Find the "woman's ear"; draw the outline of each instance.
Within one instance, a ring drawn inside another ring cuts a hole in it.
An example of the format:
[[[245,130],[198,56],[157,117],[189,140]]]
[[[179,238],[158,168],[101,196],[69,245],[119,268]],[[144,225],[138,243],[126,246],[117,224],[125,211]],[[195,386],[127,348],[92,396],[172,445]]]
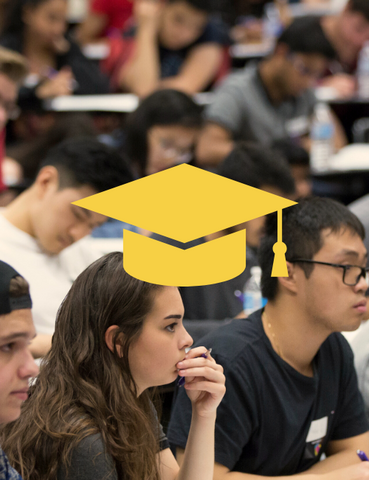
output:
[[[119,331],[119,327],[116,325],[112,325],[106,330],[105,335],[105,341],[110,351],[111,350],[114,354],[114,343],[117,351],[120,358],[123,354],[122,349],[123,341],[122,343],[123,337],[123,333],[120,333],[117,338],[116,335],[117,331]],[[115,343],[114,341],[115,338]]]
[[[278,277],[278,280],[281,286],[289,291],[293,293],[297,293],[296,277],[295,264],[286,261],[288,273],[288,277]]]

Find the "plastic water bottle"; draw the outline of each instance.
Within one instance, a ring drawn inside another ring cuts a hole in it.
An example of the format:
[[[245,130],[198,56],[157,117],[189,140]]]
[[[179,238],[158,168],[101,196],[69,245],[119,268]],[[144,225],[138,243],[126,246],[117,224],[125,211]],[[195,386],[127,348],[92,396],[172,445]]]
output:
[[[264,36],[265,40],[269,41],[273,41],[279,36],[283,29],[283,25],[282,24],[279,10],[274,3],[267,3],[264,8]]]
[[[358,95],[362,98],[369,99],[369,42],[366,42],[360,53],[357,68],[357,75]]]
[[[251,268],[251,276],[246,283],[244,289],[244,311],[247,316],[259,309],[263,307],[266,303],[266,299],[262,297],[260,286],[261,276],[261,269],[258,265]]]
[[[329,163],[331,158],[334,153],[334,137],[335,129],[332,117],[328,106],[324,103],[318,103],[315,107],[311,130],[311,147],[310,162],[313,173],[317,173],[327,171],[329,168]]]

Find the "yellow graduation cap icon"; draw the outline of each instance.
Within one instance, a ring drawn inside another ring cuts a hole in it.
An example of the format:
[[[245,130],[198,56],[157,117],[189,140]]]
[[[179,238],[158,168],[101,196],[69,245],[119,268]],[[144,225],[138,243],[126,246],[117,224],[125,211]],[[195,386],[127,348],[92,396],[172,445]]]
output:
[[[180,242],[185,243],[240,224],[278,210],[278,235],[277,242],[274,246],[275,258],[272,276],[287,276],[287,269],[285,259],[286,246],[282,241],[282,227],[281,214],[282,210],[296,203],[286,199],[186,164],[182,164],[166,170],[83,199],[73,203],[79,206],[170,238]],[[182,249],[124,229],[124,269],[132,276],[147,282],[164,285],[183,286],[205,285],[229,280],[242,273],[246,265],[246,231],[244,229],[188,249]]]

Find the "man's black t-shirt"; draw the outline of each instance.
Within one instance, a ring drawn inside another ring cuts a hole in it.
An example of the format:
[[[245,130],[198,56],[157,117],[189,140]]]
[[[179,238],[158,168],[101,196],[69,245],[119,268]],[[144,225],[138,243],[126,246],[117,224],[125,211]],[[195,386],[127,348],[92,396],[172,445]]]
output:
[[[319,461],[329,441],[344,439],[364,433],[369,430],[353,364],[353,354],[345,338],[339,333],[331,334],[321,347],[314,360],[314,374],[313,378],[302,375],[279,357],[273,349],[263,329],[260,310],[248,318],[235,320],[201,339],[201,344],[213,349],[212,356],[223,366],[226,377],[226,394],[218,409],[215,434],[215,461],[234,471],[265,476],[292,475],[304,471]],[[186,392],[182,389],[179,393],[172,415],[168,433],[169,442],[174,446],[185,447],[191,419],[191,408]]]

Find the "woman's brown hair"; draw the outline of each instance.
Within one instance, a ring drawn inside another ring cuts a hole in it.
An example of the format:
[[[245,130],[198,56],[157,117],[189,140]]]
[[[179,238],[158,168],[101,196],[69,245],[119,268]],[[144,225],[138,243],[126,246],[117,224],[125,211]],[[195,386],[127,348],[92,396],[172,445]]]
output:
[[[68,468],[72,451],[82,439],[91,434],[100,433],[106,450],[114,460],[119,479],[145,480],[159,480],[156,456],[159,450],[158,436],[154,421],[151,401],[146,391],[138,397],[128,361],[129,346],[139,337],[146,316],[152,307],[156,291],[160,286],[149,284],[131,277],[123,270],[123,254],[116,252],[102,257],[90,266],[77,278],[58,311],[51,350],[42,362],[38,378],[31,388],[29,399],[23,404],[20,418],[2,429],[0,442],[11,463],[21,474],[24,480],[56,480],[59,467]],[[112,324],[119,327],[114,337],[114,351],[109,350],[105,341],[105,332]],[[118,338],[123,351],[119,355],[115,344]]]

